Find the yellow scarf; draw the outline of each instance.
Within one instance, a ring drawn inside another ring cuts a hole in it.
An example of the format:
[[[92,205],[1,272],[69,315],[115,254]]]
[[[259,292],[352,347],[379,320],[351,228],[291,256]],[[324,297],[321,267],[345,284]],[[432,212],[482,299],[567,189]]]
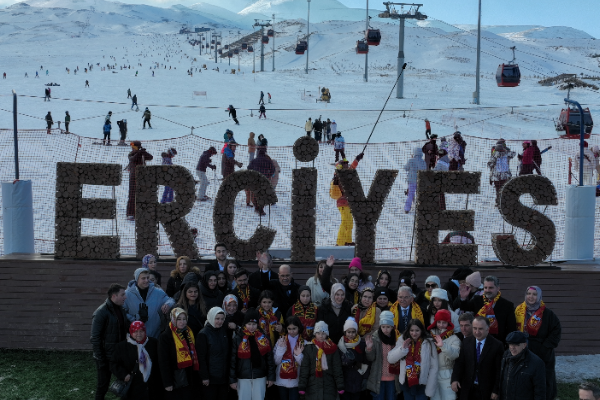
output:
[[[182,369],[193,365],[194,370],[199,370],[199,365],[195,345],[195,339],[192,330],[188,327],[186,327],[187,333],[190,341],[189,346],[182,333],[179,333],[171,321],[168,326],[171,329],[176,351],[177,363],[178,369]]]
[[[424,324],[424,319],[423,314],[419,305],[413,301],[411,304],[411,319],[417,319]],[[399,326],[400,308],[398,301],[396,301],[392,306],[391,310],[394,315],[394,324],[396,328]]]
[[[358,322],[358,332],[359,336],[363,336],[367,333],[371,331],[375,323],[376,315],[376,303],[373,303],[366,311],[365,315],[361,320],[360,315],[360,310],[357,306],[355,320],[359,321]]]
[[[428,301],[432,300],[431,299],[431,296],[429,292],[426,289],[425,293],[425,297],[427,300]]]
[[[527,332],[531,336],[537,336],[542,321],[541,317],[545,309],[545,305],[543,301],[542,301],[539,308],[531,316],[529,320],[525,324],[525,319],[526,315],[527,307],[526,303],[524,302],[518,306],[515,310],[516,324],[517,330],[523,332]]]
[[[490,328],[489,333],[494,334],[498,334],[499,329],[497,320],[495,315],[494,308],[495,304],[501,296],[500,290],[493,300],[488,300],[487,296],[483,295],[484,306],[478,311],[477,315],[488,319]]]

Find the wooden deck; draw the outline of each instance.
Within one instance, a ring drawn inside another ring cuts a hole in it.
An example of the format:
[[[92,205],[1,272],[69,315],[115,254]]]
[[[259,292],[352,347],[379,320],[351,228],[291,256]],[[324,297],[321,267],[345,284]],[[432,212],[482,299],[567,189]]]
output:
[[[133,271],[140,265],[140,261],[101,261],[55,260],[50,256],[0,257],[0,348],[28,348],[87,350],[91,348],[89,338],[92,312],[106,299],[106,290],[111,283],[120,283],[124,285],[133,278]],[[557,352],[562,355],[589,354],[600,354],[600,290],[600,264],[594,263],[561,265],[553,269],[492,269],[490,265],[481,265],[482,276],[493,274],[500,278],[503,296],[517,304],[523,301],[525,288],[530,285],[536,285],[542,288],[544,301],[560,318],[563,328],[562,340]],[[435,267],[415,268],[404,262],[386,265],[366,266],[365,270],[375,276],[379,269],[386,268],[392,272],[395,288],[400,270],[410,268],[416,272],[418,285],[423,288],[425,278],[429,275],[438,275],[443,283],[450,277],[454,268]],[[302,285],[314,272],[314,264],[298,264],[293,266],[294,279]],[[160,261],[159,265],[164,287],[175,262]],[[334,275],[339,278],[347,271],[347,264],[335,266]],[[255,263],[248,263],[247,268],[251,271],[256,270]]]

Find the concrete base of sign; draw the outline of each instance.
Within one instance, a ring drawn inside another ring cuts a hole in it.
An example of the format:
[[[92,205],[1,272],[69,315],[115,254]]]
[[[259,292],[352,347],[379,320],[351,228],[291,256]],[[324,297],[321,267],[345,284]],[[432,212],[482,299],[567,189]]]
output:
[[[331,255],[333,255],[336,260],[350,260],[354,257],[355,251],[355,247],[351,246],[324,246],[322,247],[316,247],[315,252],[315,259],[325,259]],[[276,259],[291,259],[291,248],[270,248],[269,253]]]
[[[595,218],[596,190],[596,186],[567,186],[566,191],[565,211],[564,252],[564,260],[590,260],[594,258],[594,234]]]

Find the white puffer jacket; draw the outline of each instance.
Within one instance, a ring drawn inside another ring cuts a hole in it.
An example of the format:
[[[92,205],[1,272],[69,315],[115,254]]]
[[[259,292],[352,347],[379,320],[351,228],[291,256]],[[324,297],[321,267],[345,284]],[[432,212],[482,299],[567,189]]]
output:
[[[436,393],[431,398],[431,400],[456,400],[456,394],[451,387],[451,376],[455,361],[459,356],[461,345],[461,340],[455,335],[453,335],[443,341],[443,345],[441,351],[438,355],[438,363],[439,367],[438,374],[438,383]],[[439,329],[432,329],[432,334],[439,334]]]
[[[421,348],[421,366],[419,378],[419,384],[425,385],[425,393],[428,397],[432,397],[435,393],[437,389],[438,361],[437,348],[430,338],[423,341]],[[401,335],[394,348],[388,354],[388,363],[393,364],[400,361],[400,366],[399,383],[404,385],[406,378],[406,356],[410,350],[403,347],[404,339]]]

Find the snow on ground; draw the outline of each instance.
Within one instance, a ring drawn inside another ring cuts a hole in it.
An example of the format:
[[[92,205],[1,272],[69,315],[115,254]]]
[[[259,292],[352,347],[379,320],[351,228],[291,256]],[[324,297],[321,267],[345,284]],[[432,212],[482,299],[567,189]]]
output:
[[[579,382],[590,379],[600,379],[600,355],[581,355],[579,356],[557,356],[556,368],[557,380],[560,382]]]

